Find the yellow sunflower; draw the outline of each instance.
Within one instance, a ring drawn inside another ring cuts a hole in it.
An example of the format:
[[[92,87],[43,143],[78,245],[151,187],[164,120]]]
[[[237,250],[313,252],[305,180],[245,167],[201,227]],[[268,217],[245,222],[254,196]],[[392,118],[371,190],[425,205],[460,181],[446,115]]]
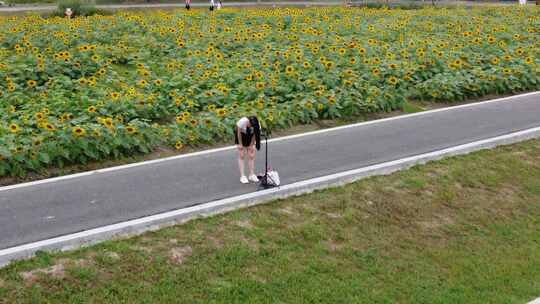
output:
[[[27,83],[28,87],[31,88],[35,87],[37,84],[38,83],[34,80],[28,80]]]
[[[223,117],[227,114],[226,110],[222,108],[220,109],[218,109],[217,112],[218,117],[222,118]]]
[[[85,129],[81,127],[77,126],[72,128],[72,134],[77,137],[83,137],[86,133]]]
[[[131,126],[127,126],[129,127],[126,127],[126,131],[128,134],[132,134],[136,133],[136,128]]]
[[[398,83],[398,79],[396,77],[392,76],[388,78],[388,83],[390,83],[392,85],[396,85]]]
[[[47,131],[54,131],[56,130],[55,126],[50,123],[45,123],[45,125],[44,126]]]
[[[182,142],[178,141],[175,143],[175,148],[176,150],[180,150],[184,147],[183,146]]]
[[[9,125],[9,128],[10,132],[15,134],[16,133],[19,131],[19,126],[17,124],[13,123]]]

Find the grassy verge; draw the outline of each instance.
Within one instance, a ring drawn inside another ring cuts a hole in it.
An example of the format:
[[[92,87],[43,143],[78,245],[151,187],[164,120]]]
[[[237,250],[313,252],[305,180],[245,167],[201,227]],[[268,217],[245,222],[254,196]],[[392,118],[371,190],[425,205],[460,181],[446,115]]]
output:
[[[0,303],[26,302],[159,303],[453,303],[522,303],[540,296],[540,141],[538,140],[432,163],[388,176],[371,178],[341,188],[331,189],[196,221],[129,239],[112,241],[72,252],[56,254],[42,253],[32,260],[19,262],[0,270]]]

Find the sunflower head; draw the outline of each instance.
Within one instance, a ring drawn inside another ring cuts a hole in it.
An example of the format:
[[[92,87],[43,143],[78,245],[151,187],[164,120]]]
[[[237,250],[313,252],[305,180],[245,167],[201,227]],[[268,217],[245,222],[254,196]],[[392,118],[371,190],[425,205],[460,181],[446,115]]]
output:
[[[33,146],[36,147],[40,146],[42,144],[42,140],[40,139],[35,139],[32,143]]]
[[[113,92],[110,94],[111,98],[111,99],[116,100],[120,97],[120,93],[116,92]]]
[[[47,123],[44,125],[46,130],[50,131],[54,131],[56,128],[51,123]]]
[[[9,125],[9,128],[10,132],[15,134],[16,133],[19,131],[19,128],[17,124],[13,123]]]
[[[44,119],[45,117],[44,113],[40,112],[38,112],[33,116],[37,119],[36,120],[40,121]]]
[[[334,105],[336,104],[336,100],[334,96],[330,96],[329,95],[328,100],[329,105]]]
[[[183,146],[182,142],[178,141],[175,143],[175,148],[176,150],[180,150],[184,147]]]
[[[77,137],[82,137],[84,136],[86,132],[84,128],[77,126],[72,128],[72,134]]]
[[[103,118],[102,123],[108,128],[112,128],[114,125],[112,118],[109,117],[104,119]]]
[[[290,74],[294,72],[294,67],[292,66],[287,66],[285,70],[286,73]]]
[[[332,61],[329,61],[325,62],[325,67],[328,69],[332,69],[334,67],[334,63]]]
[[[222,109],[218,109],[217,112],[218,117],[224,117],[227,113],[225,109],[221,108]]]
[[[38,83],[34,80],[28,80],[27,83],[28,87],[32,88],[36,86],[37,84]]]
[[[126,128],[126,132],[129,134],[134,134],[136,132],[136,128],[132,127],[133,126],[129,126],[127,127]]]

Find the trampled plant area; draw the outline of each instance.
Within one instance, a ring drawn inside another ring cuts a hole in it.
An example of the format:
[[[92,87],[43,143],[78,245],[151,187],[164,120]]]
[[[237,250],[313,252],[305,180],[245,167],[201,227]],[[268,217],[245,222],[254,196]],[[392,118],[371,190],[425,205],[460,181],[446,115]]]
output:
[[[435,9],[406,10],[337,8],[221,10],[211,13],[205,10],[158,12],[131,12],[71,19],[32,16],[0,17],[0,176],[22,175],[52,166],[56,167],[149,152],[159,147],[167,146],[175,149],[232,138],[234,121],[241,115],[258,115],[264,127],[276,129],[327,118],[350,117],[363,113],[400,109],[407,100],[458,101],[490,94],[504,94],[540,89],[540,9],[533,7],[482,8],[468,9]]]

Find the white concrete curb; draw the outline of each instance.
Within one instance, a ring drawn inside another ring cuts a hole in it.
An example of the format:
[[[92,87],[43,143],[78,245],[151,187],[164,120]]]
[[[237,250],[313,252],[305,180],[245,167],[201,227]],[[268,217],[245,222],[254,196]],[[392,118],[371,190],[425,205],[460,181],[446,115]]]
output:
[[[534,300],[526,304],[540,304],[540,298],[538,298]]]
[[[0,266],[6,265],[15,260],[31,257],[38,251],[67,250],[96,243],[116,237],[122,237],[136,235],[149,230],[153,230],[199,218],[227,212],[233,210],[263,203],[282,198],[308,193],[318,189],[338,186],[371,176],[388,174],[420,164],[450,156],[465,154],[479,150],[492,148],[501,145],[505,145],[540,137],[540,127],[529,129],[431,152],[330,175],[293,183],[282,187],[255,192],[198,205],[115,224],[18,246],[0,250]]]

